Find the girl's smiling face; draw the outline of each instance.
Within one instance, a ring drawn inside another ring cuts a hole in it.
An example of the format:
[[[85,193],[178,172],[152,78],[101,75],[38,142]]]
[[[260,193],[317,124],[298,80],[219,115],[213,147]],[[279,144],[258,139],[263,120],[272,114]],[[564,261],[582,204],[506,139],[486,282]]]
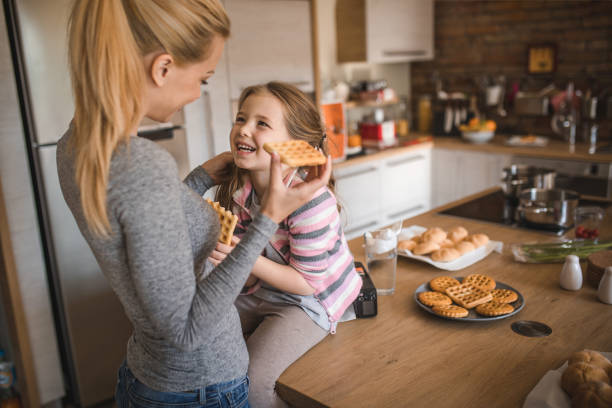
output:
[[[270,156],[263,148],[263,144],[267,142],[273,142],[286,141],[291,139],[285,123],[283,104],[269,92],[249,95],[240,108],[230,134],[230,142],[235,164],[240,168],[251,171],[268,170],[270,165]]]

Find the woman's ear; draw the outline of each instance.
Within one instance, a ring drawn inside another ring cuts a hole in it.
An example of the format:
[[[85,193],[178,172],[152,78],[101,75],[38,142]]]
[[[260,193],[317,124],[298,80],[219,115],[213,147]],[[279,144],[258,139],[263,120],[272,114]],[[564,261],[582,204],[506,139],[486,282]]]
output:
[[[172,56],[166,53],[162,53],[154,57],[151,67],[150,75],[153,82],[156,86],[161,87],[165,84],[168,78],[170,72],[174,67],[175,64]]]

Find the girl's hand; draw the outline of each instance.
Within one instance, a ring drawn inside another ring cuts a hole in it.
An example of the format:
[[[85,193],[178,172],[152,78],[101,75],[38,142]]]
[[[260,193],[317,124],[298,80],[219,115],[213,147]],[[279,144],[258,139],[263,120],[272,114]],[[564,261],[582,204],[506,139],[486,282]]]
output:
[[[210,159],[201,165],[201,166],[208,174],[212,179],[215,184],[219,184],[224,181],[229,180],[233,163],[233,158],[232,153],[228,151],[220,154]]]
[[[271,153],[271,160],[269,184],[262,201],[261,213],[267,216],[277,223],[281,221],[294,211],[306,203],[312,198],[316,191],[328,183],[331,175],[332,167],[332,161],[330,156],[327,157],[327,161],[324,165],[315,167],[309,171],[309,176],[305,182],[289,187],[285,186],[283,180],[280,159],[277,153]]]
[[[240,241],[238,237],[232,235],[232,240],[231,245],[226,245],[220,242],[217,242],[217,245],[208,258],[208,259],[215,267],[219,265],[227,256]]]

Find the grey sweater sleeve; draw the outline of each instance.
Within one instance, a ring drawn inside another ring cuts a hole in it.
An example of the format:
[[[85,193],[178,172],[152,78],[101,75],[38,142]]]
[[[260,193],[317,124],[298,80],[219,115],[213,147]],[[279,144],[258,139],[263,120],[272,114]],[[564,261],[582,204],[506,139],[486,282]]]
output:
[[[137,168],[126,173],[122,184],[120,203],[115,209],[123,231],[130,274],[141,308],[159,334],[178,348],[188,351],[196,349],[210,334],[210,328],[216,326],[233,304],[250,272],[255,261],[278,226],[266,216],[258,216],[250,226],[248,232],[228,257],[204,279],[196,283],[194,271],[194,256],[189,234],[189,222],[182,207],[181,196],[181,182],[177,177],[174,162],[158,159],[140,161]],[[206,189],[211,180],[201,167],[188,176],[186,183],[198,192]],[[199,227],[208,230],[219,221],[212,210],[203,210],[209,217],[208,224]]]
[[[210,188],[215,185],[212,179],[204,169],[200,165],[193,170],[187,176],[184,181],[185,184],[201,196]]]

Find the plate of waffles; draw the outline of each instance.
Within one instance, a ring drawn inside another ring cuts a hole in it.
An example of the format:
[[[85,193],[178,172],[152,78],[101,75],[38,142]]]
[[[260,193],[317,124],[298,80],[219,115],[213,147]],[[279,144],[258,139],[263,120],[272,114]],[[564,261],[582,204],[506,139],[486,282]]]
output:
[[[487,275],[477,274],[473,274],[463,277],[439,276],[419,286],[415,292],[414,297],[417,305],[429,313],[444,319],[471,322],[480,322],[504,319],[516,314],[524,307],[525,302],[521,293],[512,287],[504,283],[496,281]]]

